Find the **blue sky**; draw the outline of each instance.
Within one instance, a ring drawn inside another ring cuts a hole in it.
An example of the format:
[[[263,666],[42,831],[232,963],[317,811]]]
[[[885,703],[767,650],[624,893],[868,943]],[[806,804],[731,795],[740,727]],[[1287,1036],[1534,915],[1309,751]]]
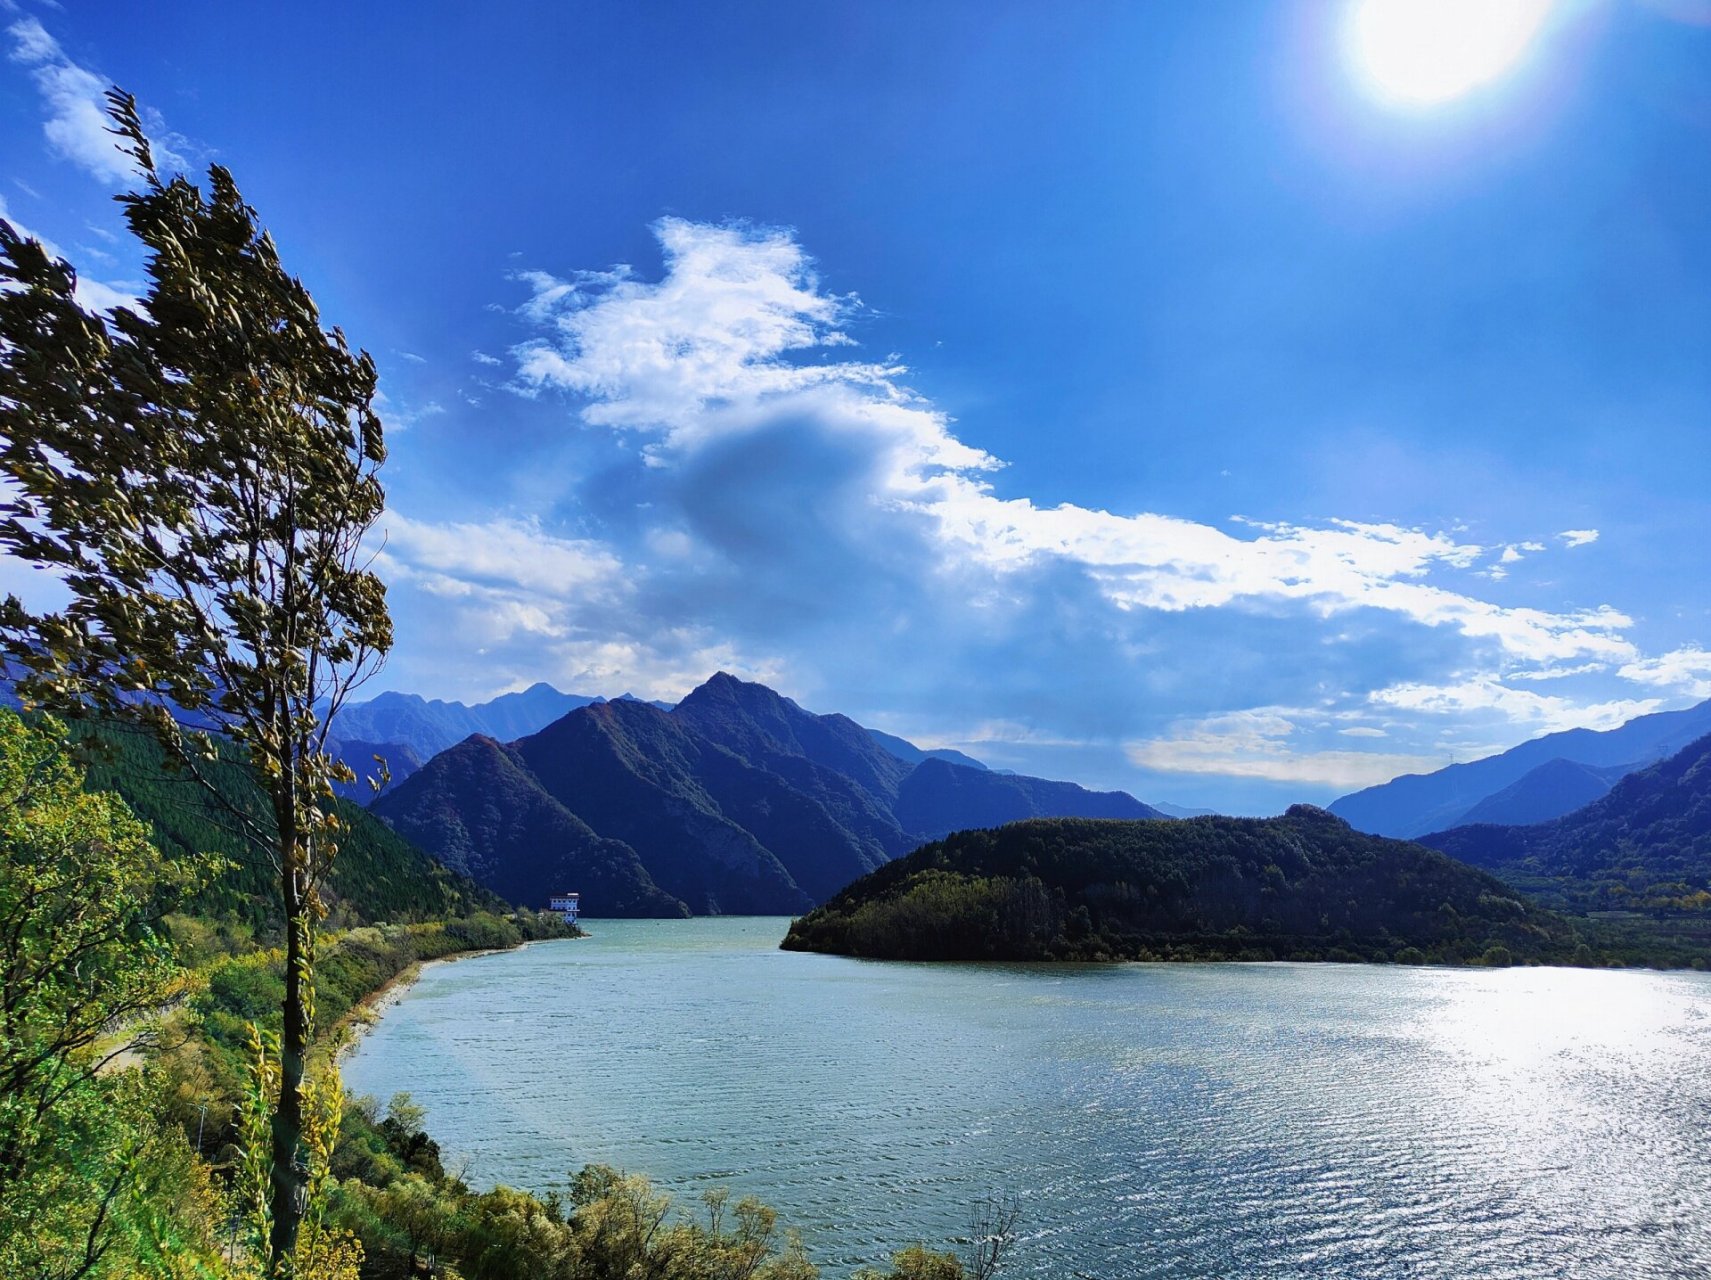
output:
[[[179,164],[227,163],[324,310],[381,364],[392,450],[385,559],[400,642],[382,683],[428,695],[477,699],[543,679],[570,690],[675,697],[719,667],[768,681],[804,703],[1008,766],[1179,802],[1263,813],[1576,725],[1600,726],[1711,696],[1711,467],[1711,6],[1695,0],[1515,0],[1538,19],[1507,71],[1437,103],[1397,97],[1360,52],[1361,6],[1336,3],[348,5],[31,5],[10,5],[0,85],[0,211],[77,262],[95,305],[122,298],[140,276],[109,197],[125,179],[93,124],[91,97],[110,81],[137,93]]]

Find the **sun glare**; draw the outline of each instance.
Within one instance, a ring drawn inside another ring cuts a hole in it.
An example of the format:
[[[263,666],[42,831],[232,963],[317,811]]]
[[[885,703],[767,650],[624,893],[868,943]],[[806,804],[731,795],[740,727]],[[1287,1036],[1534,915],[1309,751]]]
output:
[[[1497,79],[1516,65],[1539,34],[1552,7],[1552,0],[1356,0],[1349,14],[1346,35],[1348,49],[1360,77],[1375,95],[1402,106],[1431,106],[1448,101]]]

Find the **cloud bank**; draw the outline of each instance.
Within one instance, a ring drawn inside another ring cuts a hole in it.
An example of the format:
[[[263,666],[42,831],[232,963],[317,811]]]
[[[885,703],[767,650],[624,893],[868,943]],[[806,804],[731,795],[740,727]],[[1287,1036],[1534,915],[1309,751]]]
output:
[[[869,316],[859,298],[826,291],[807,253],[788,230],[664,220],[655,226],[664,264],[656,279],[625,268],[565,275],[529,271],[519,316],[533,334],[513,351],[515,392],[565,398],[570,424],[605,441],[607,460],[553,511],[440,526],[395,514],[387,556],[397,573],[449,608],[510,679],[614,680],[653,696],[674,696],[715,664],[776,677],[814,704],[864,711],[929,739],[959,742],[1110,743],[1136,768],[1347,787],[1445,763],[1451,751],[1574,723],[1603,724],[1658,705],[1657,687],[1694,688],[1696,658],[1646,659],[1631,638],[1635,620],[1608,604],[1543,608],[1491,598],[1509,566],[1594,542],[1596,530],[1566,530],[1552,553],[1542,535],[1479,546],[1456,531],[1340,518],[1206,523],[1159,511],[1113,512],[1067,503],[1048,507],[1009,489],[1003,461],[959,433],[945,414],[910,388],[900,361],[862,359],[856,335]],[[1641,697],[1548,695],[1509,682],[1620,680]]]

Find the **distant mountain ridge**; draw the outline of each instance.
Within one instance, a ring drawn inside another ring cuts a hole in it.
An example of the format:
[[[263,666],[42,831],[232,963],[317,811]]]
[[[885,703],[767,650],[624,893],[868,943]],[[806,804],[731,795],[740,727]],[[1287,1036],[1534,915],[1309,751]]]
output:
[[[984,771],[989,768],[985,763],[960,751],[948,748],[924,749],[902,738],[870,728],[866,731],[888,752],[909,763],[917,763],[930,758],[939,759]]]
[[[1203,817],[1221,816],[1217,810],[1204,808],[1186,807],[1170,803],[1154,801],[1153,806],[1166,816],[1171,818],[1184,819]]]
[[[1361,831],[1410,839],[1466,823],[1477,806],[1523,780],[1536,769],[1561,761],[1598,771],[1638,769],[1670,756],[1711,731],[1710,699],[1686,710],[1645,715],[1608,731],[1576,729],[1537,738],[1494,756],[1421,775],[1406,775],[1335,800],[1328,809]],[[1565,771],[1554,768],[1489,812],[1525,813],[1538,818],[1560,816],[1587,802],[1586,789],[1595,782],[1584,774],[1573,780]]]
[[[525,689],[473,705],[397,692],[385,692],[370,700],[342,708],[331,727],[337,755],[364,777],[372,775],[375,755],[385,758],[393,783],[401,782],[434,756],[476,734],[509,743],[539,731],[572,710],[608,701],[605,696],[563,693],[544,681]],[[985,763],[953,749],[924,749],[898,736],[863,728],[888,754],[913,765],[931,757],[986,771]],[[365,803],[369,797],[366,787],[347,789],[349,797]],[[672,703],[654,700],[647,704],[663,711],[672,711]],[[642,701],[628,692],[611,701]]]
[[[1535,768],[1507,787],[1482,800],[1459,819],[1458,824],[1528,825],[1549,820],[1574,811],[1604,796],[1619,779],[1633,771],[1634,766],[1627,764],[1605,767],[1585,764],[1557,757]]]
[[[1427,835],[1420,842],[1578,910],[1642,910],[1653,913],[1686,912],[1711,920],[1711,738],[1709,734],[1662,761],[1622,777],[1604,796],[1570,814],[1528,826],[1467,825]]]
[[[332,733],[341,743],[354,741],[374,745],[397,744],[409,747],[418,761],[424,761],[474,734],[482,734],[500,741],[510,741],[539,730],[575,708],[605,699],[595,696],[563,693],[541,681],[525,690],[501,695],[487,702],[471,705],[455,701],[429,700],[412,693],[384,692],[370,701],[346,706],[333,718]]]
[[[996,773],[931,754],[913,763],[884,739],[845,716],[813,714],[763,685],[718,673],[668,711],[635,700],[591,701],[505,746],[487,736],[470,737],[438,755],[374,803],[373,811],[437,857],[516,901],[531,902],[557,890],[579,888],[592,915],[797,913],[920,844],[955,829],[1044,816],[1159,817],[1158,812],[1122,792],[1097,793],[1069,784]]]

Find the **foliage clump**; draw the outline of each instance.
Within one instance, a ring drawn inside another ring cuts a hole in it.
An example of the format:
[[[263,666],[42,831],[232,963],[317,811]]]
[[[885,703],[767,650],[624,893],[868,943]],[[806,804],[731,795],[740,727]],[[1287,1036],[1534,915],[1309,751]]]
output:
[[[86,792],[63,728],[51,720],[32,726],[11,711],[0,711],[0,1275],[54,1277],[138,1273],[177,1276],[209,1242],[214,1200],[207,1169],[193,1160],[179,1133],[160,1118],[161,1073],[102,1074],[102,1068],[139,1047],[137,1031],[147,1016],[183,995],[185,979],[157,914],[163,899],[185,894],[212,868],[207,860],[166,860],[116,795]]]

